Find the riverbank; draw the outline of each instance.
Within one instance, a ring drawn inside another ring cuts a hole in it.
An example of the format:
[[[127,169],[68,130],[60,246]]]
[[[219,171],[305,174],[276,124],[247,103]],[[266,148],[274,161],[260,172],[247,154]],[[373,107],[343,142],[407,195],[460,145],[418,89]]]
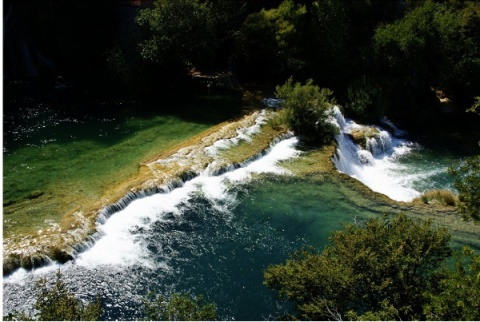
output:
[[[53,213],[47,227],[13,234],[4,233],[4,274],[8,274],[20,266],[28,269],[44,265],[53,260],[63,262],[70,259],[79,252],[91,246],[96,239],[96,220],[104,220],[114,212],[122,209],[134,200],[151,194],[166,192],[181,185],[186,181],[205,172],[217,174],[239,166],[243,163],[263,153],[275,139],[287,133],[287,129],[269,126],[268,119],[273,115],[271,111],[259,112],[260,100],[265,95],[263,90],[246,90],[243,96],[243,116],[215,125],[201,132],[166,145],[155,145],[141,162],[133,164],[134,170],[129,175],[121,174],[113,181],[103,184],[101,193],[91,194],[86,198],[78,195],[74,188],[69,194],[64,190],[69,199],[59,199],[54,195],[42,195],[27,201],[28,209],[42,210],[42,201],[46,200],[54,204],[62,200],[62,205],[66,211]],[[342,188],[350,201],[360,209],[373,209],[380,213],[390,213],[405,212],[414,217],[432,219],[441,226],[448,227],[454,234],[454,241],[480,248],[477,236],[480,232],[479,227],[469,222],[464,222],[452,207],[396,202],[381,194],[374,192],[356,180],[337,171],[332,161],[335,145],[330,145],[321,149],[305,151],[300,158],[282,164],[297,176],[318,182],[329,182]],[[11,214],[15,215],[15,204],[3,208],[8,211],[13,210]]]
[[[44,265],[53,260],[62,262],[71,259],[73,255],[88,245],[96,231],[96,221],[100,211],[110,205],[124,202],[122,198],[140,197],[145,193],[153,193],[168,189],[169,185],[180,184],[194,174],[187,167],[162,165],[162,169],[158,169],[159,165],[156,160],[165,160],[182,150],[195,149],[199,151],[221,139],[227,139],[235,136],[239,128],[247,127],[255,123],[254,107],[259,107],[258,96],[246,90],[242,104],[242,112],[244,116],[212,126],[198,134],[190,130],[182,130],[182,136],[177,137],[166,144],[162,142],[151,148],[140,163],[136,163],[129,168],[137,171],[121,171],[107,182],[101,182],[101,188],[94,191],[85,191],[85,195],[78,193],[79,189],[76,185],[61,188],[61,193],[42,193],[34,198],[15,203],[4,205],[4,234],[3,239],[4,275],[20,267],[28,269]],[[266,149],[273,138],[285,132],[285,130],[263,131],[266,135],[252,141],[250,152],[245,151],[235,162],[242,162],[242,158],[248,159]],[[36,222],[31,223],[32,212],[41,214]],[[208,165],[210,160],[204,158],[197,168],[198,172],[203,165]],[[26,224],[16,218],[25,218]],[[216,164],[220,168],[226,165]],[[150,130],[154,136],[155,129]]]

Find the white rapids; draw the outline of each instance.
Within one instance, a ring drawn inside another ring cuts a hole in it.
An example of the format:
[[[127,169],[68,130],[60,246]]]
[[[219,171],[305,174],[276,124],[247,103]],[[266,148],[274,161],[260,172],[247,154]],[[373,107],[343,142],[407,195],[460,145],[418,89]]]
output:
[[[360,125],[349,119],[344,118],[338,107],[334,107],[334,116],[331,121],[339,128],[339,132],[336,136],[338,147],[335,156],[333,160],[338,170],[360,181],[374,191],[382,193],[395,200],[400,201],[410,201],[419,196],[423,193],[414,188],[414,182],[421,176],[430,174],[421,174],[406,166],[397,161],[420,146],[412,142],[407,141],[401,138],[393,136],[386,130],[378,126],[372,126],[377,132],[374,136],[366,139],[366,146],[363,148],[354,143],[350,136],[352,131],[364,128],[366,126]],[[403,132],[394,127],[394,132],[398,135],[403,135]]]

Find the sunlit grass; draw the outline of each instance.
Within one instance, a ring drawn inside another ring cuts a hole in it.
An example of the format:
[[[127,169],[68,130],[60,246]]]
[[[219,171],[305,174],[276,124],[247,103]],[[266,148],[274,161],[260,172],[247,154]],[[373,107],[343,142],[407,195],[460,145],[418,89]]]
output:
[[[437,204],[445,206],[456,206],[459,201],[458,196],[450,190],[440,189],[435,190],[431,190],[424,193],[413,201],[422,202],[426,204]]]

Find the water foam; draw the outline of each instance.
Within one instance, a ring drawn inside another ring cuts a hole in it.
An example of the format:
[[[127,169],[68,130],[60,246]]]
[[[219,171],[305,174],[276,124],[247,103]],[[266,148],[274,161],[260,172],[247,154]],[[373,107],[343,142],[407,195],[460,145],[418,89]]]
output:
[[[264,173],[283,174],[288,174],[287,170],[278,166],[278,162],[296,157],[300,152],[294,148],[299,140],[295,137],[291,137],[280,142],[271,148],[266,155],[250,162],[244,166],[217,176],[213,176],[206,172],[186,182],[180,187],[169,192],[157,194],[133,201],[122,210],[115,213],[103,223],[99,224],[98,229],[102,237],[89,249],[77,256],[75,264],[91,268],[100,265],[133,266],[137,264],[156,269],[160,266],[168,267],[168,257],[162,262],[150,260],[148,249],[136,235],[135,231],[142,231],[150,229],[151,225],[156,222],[167,221],[173,216],[182,216],[182,207],[190,203],[190,198],[196,194],[202,194],[218,207],[228,207],[235,204],[232,195],[228,193],[228,188],[233,184],[248,182],[254,174]]]
[[[352,131],[364,128],[364,126],[360,125],[349,119],[344,118],[338,107],[335,107],[332,121],[340,130],[336,138],[338,146],[335,156],[333,160],[338,170],[351,176],[357,179],[374,191],[382,193],[395,200],[402,201],[411,201],[422,193],[414,188],[414,183],[422,174],[417,172],[411,168],[401,164],[398,160],[409,153],[418,146],[411,142],[391,136],[389,132],[378,126],[374,126],[378,132],[375,136],[368,138],[365,149],[362,148],[353,142],[349,135]],[[404,133],[397,129],[395,132]]]
[[[242,141],[251,141],[252,136],[253,136],[261,131],[261,126],[265,124],[268,118],[266,109],[258,112],[254,124],[248,127],[243,127],[236,130],[237,135],[235,137],[217,140],[215,143],[205,148],[204,150],[207,155],[212,157],[218,155],[219,151],[227,149],[236,145]]]

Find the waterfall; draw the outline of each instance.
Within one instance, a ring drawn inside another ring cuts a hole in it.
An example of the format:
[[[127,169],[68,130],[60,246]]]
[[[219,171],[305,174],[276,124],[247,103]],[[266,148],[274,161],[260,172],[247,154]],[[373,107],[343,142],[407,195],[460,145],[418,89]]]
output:
[[[137,320],[143,318],[145,294],[151,291],[157,294],[169,295],[173,292],[202,293],[218,305],[220,320],[257,320],[278,309],[278,305],[263,286],[260,272],[271,263],[280,262],[295,249],[311,242],[327,243],[326,232],[340,228],[340,222],[351,221],[353,215],[368,218],[385,208],[355,207],[343,188],[334,182],[298,178],[257,176],[261,173],[289,175],[288,171],[278,165],[279,161],[291,160],[301,154],[296,148],[297,140],[291,132],[279,137],[267,148],[251,158],[240,162],[221,162],[222,150],[234,146],[241,141],[248,141],[262,121],[263,112],[255,116],[255,121],[247,122],[228,131],[216,131],[212,136],[161,160],[155,158],[148,163],[155,170],[155,165],[178,164],[189,170],[171,183],[144,191],[127,193],[120,201],[104,208],[97,223],[99,233],[91,238],[75,255],[73,260],[28,271],[22,268],[4,278],[3,305],[4,315],[18,310],[34,313],[34,285],[37,278],[46,278],[51,286],[59,269],[68,288],[82,301],[93,301],[99,295],[106,310],[102,320]],[[395,198],[394,190],[399,197],[417,194],[410,183],[423,175],[428,176],[428,170],[442,171],[442,164],[425,163],[420,171],[402,167],[401,159],[415,155],[418,146],[380,127],[360,125],[345,118],[336,107],[332,121],[339,129],[337,151],[333,161],[339,170],[355,177],[374,189]],[[368,134],[360,144],[351,138],[354,132]],[[202,162],[198,162],[198,155],[202,155]]]
[[[374,191],[382,193],[395,200],[402,201],[410,201],[421,194],[421,193],[413,188],[412,184],[416,175],[411,173],[408,168],[396,161],[400,158],[410,153],[415,146],[413,143],[394,136],[386,130],[378,126],[367,126],[358,124],[351,120],[344,117],[338,107],[334,107],[334,116],[330,121],[339,128],[339,132],[336,136],[337,148],[333,161],[339,171],[349,175],[365,184]],[[355,143],[352,137],[352,133],[360,133],[361,139],[365,141],[364,146]],[[405,133],[395,127],[391,121],[387,121],[396,134],[403,134]]]
[[[148,252],[136,240],[136,235],[131,233],[132,227],[148,230],[152,223],[165,220],[164,217],[179,216],[192,197],[199,194],[204,196],[218,207],[224,207],[234,203],[226,192],[232,185],[249,181],[253,173],[270,173],[283,174],[287,171],[276,166],[276,162],[296,157],[299,153],[295,148],[298,139],[290,132],[279,136],[271,142],[269,147],[241,162],[228,162],[222,158],[221,152],[235,146],[244,141],[250,142],[268,120],[267,110],[255,113],[234,125],[230,123],[214,133],[202,139],[200,143],[181,149],[167,158],[152,161],[147,164],[153,174],[160,175],[159,170],[154,169],[156,165],[188,168],[184,175],[162,186],[142,191],[130,192],[117,202],[106,207],[100,213],[97,222],[98,232],[89,239],[88,244],[77,247],[75,257],[76,263],[88,267],[100,264],[113,263],[117,265],[130,265],[141,262],[144,266],[153,268],[157,266],[148,257]],[[167,265],[165,262],[158,265]]]
[[[131,231],[143,231],[151,229],[151,225],[157,222],[167,222],[175,218],[182,218],[183,208],[188,207],[195,196],[200,195],[207,199],[223,213],[228,213],[230,208],[236,204],[235,195],[228,192],[230,186],[250,181],[253,175],[261,173],[288,174],[288,171],[276,166],[279,161],[291,159],[299,155],[299,151],[295,149],[298,139],[290,135],[270,147],[258,157],[252,159],[225,171],[220,174],[211,174],[208,169],[174,189],[136,199],[133,195],[127,198],[114,207],[105,210],[104,215],[98,226],[99,232],[98,239],[92,247],[77,255],[75,261],[77,265],[91,268],[100,265],[130,266],[137,264],[154,269],[163,268],[168,269],[170,258],[165,257],[163,262],[155,262],[150,258],[148,247],[137,240],[137,235]],[[114,212],[109,214],[106,221],[107,211]]]

